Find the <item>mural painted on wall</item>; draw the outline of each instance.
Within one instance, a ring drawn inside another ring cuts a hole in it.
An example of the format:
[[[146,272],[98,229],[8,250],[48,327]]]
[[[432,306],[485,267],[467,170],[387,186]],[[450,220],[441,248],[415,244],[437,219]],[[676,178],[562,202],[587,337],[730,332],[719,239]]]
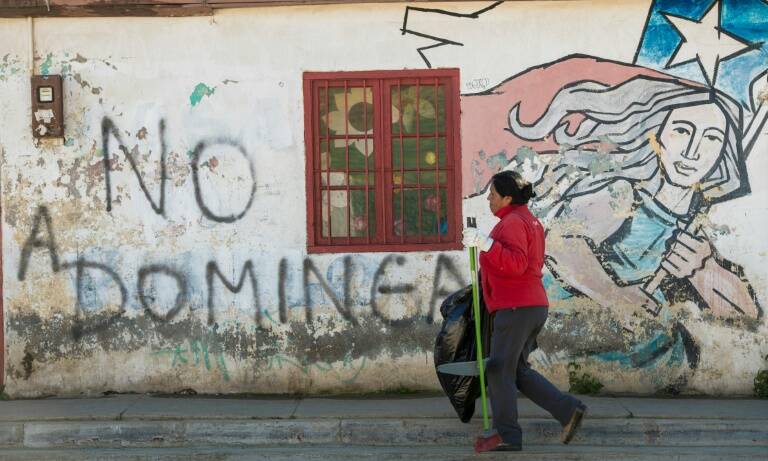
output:
[[[622,63],[576,54],[520,72],[490,90],[462,96],[464,165],[471,161],[473,182],[465,182],[465,210],[486,214],[485,196],[490,175],[501,169],[517,169],[534,184],[538,195],[531,207],[547,227],[546,286],[555,310],[543,347],[551,352],[567,345],[567,354],[630,367],[677,369],[675,384],[681,385],[698,364],[701,347],[685,327],[680,304],[690,303],[714,321],[753,330],[764,313],[742,268],[720,255],[711,238],[718,230],[709,223],[710,207],[751,193],[746,162],[768,117],[767,85],[768,49],[768,5],[764,2],[708,1],[678,2],[659,0],[652,3],[634,63]],[[459,41],[423,35],[409,28],[407,12],[401,32],[432,38],[436,44],[418,50],[428,67],[432,65],[424,51],[437,46],[463,46]],[[461,17],[472,18],[494,13],[501,1]],[[445,11],[421,8],[420,13],[451,14]],[[573,339],[553,341],[554,337]]]

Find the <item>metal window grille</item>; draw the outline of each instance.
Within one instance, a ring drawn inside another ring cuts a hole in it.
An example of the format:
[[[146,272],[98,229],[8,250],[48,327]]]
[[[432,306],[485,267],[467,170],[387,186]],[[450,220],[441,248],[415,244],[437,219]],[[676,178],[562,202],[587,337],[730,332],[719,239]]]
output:
[[[305,134],[307,149],[308,241],[310,252],[450,249],[459,247],[457,230],[460,226],[460,187],[458,70],[410,71],[323,73],[305,73]]]

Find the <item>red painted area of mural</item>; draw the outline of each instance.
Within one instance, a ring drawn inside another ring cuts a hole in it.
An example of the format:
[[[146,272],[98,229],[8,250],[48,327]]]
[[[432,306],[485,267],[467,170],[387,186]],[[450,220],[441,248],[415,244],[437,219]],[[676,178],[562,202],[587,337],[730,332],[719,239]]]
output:
[[[461,97],[462,119],[462,171],[471,173],[463,183],[461,195],[466,196],[483,190],[492,175],[500,169],[487,165],[486,158],[503,152],[507,159],[511,159],[520,147],[529,147],[537,151],[557,150],[558,146],[549,137],[539,141],[530,141],[519,138],[508,131],[510,109],[520,103],[520,120],[526,124],[535,121],[543,114],[558,91],[574,82],[591,80],[610,85],[615,85],[640,75],[669,79],[674,77],[642,67],[582,56],[573,56],[529,70],[512,77],[489,91],[476,95],[465,95]],[[569,121],[576,126],[581,120],[575,117]]]

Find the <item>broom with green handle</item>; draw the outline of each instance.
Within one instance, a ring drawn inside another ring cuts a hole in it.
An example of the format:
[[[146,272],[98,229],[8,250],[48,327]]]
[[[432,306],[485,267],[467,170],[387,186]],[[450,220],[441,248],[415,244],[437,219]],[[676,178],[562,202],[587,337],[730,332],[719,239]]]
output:
[[[477,369],[479,374],[481,394],[481,398],[483,421],[483,428],[486,432],[490,429],[487,404],[485,378],[485,362],[483,358],[483,352],[480,311],[479,292],[477,261],[477,247],[469,247],[472,290],[472,299],[475,328],[477,355]],[[476,218],[472,217],[467,217],[467,227],[476,228]]]

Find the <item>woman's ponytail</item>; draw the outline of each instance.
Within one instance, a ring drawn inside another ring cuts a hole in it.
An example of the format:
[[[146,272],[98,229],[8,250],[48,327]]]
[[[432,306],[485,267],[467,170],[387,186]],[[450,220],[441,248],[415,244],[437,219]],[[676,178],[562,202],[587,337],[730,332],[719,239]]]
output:
[[[533,189],[533,185],[530,183],[528,183],[523,187],[522,192],[523,197],[526,201],[526,202],[532,198],[536,197],[536,194]]]
[[[492,178],[493,185],[497,192],[503,197],[508,196],[512,198],[512,203],[517,204],[527,204],[530,198],[536,197],[532,184],[527,181],[517,172],[510,170],[506,170],[495,174]]]

